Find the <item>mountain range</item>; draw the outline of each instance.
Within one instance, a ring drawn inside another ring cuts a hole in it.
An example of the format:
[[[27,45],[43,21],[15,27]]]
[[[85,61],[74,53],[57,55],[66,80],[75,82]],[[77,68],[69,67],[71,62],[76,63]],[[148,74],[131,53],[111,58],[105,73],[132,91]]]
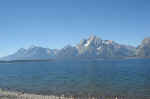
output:
[[[134,47],[134,46],[120,44],[115,42],[116,41],[108,40],[103,40],[100,38],[94,35],[92,35],[88,37],[90,38],[84,39],[83,39],[75,46],[68,45],[61,49],[53,49],[45,48],[37,46],[33,46],[27,49],[22,48],[18,50],[18,51],[11,55],[10,55],[0,58],[0,60],[21,60],[44,59],[49,59],[66,58],[76,57],[91,58],[116,58],[133,57],[150,57],[150,38],[145,38],[142,42],[138,47]]]

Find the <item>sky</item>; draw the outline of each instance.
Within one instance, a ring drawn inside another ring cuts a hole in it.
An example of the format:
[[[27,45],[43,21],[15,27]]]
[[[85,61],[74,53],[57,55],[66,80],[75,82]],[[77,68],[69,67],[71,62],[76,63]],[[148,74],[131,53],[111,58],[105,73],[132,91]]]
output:
[[[8,55],[13,53],[20,48],[27,48],[33,45],[51,48],[61,48],[69,44],[75,46],[81,39],[86,38],[92,34],[96,35],[105,40],[113,40],[121,44],[126,44],[135,46],[139,45],[144,38],[150,36],[150,0],[0,0],[0,57]]]

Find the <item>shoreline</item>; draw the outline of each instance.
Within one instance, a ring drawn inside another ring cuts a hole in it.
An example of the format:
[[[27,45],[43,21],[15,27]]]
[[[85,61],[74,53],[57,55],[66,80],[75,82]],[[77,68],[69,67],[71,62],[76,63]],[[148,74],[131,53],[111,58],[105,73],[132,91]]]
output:
[[[49,95],[35,94],[21,92],[13,91],[7,91],[0,88],[0,99],[141,99],[142,98],[137,97],[120,96],[71,96],[59,95],[61,96],[53,95]],[[143,97],[142,99],[145,99]]]
[[[120,60],[133,59],[150,59],[150,57],[116,57],[112,58],[114,57],[107,58],[103,58],[99,57],[100,58],[94,58],[94,59],[90,57],[88,58],[80,57],[76,58],[78,57],[74,58],[67,59],[69,58],[63,59],[59,58],[61,59],[57,58],[59,59],[35,59],[25,60],[27,59],[23,60],[0,60],[0,63],[16,63],[29,62],[51,62],[56,61],[69,60],[82,60],[80,61],[89,60]]]
[[[0,99],[75,99],[72,97],[66,97],[63,95],[59,96],[49,95],[44,95],[36,94],[26,93],[14,91],[8,91],[0,89]]]

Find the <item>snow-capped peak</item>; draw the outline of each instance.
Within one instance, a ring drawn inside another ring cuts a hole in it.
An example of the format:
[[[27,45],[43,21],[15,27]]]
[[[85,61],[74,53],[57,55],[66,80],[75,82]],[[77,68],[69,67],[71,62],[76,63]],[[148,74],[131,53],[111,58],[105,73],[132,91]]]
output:
[[[106,45],[111,44],[114,42],[111,40],[106,40],[105,39],[104,44],[108,44]]]
[[[89,40],[83,45],[86,47],[90,45],[90,41]]]
[[[89,36],[89,37],[86,41],[84,45],[86,47],[90,45],[91,44],[97,45],[97,44],[101,43],[101,39],[98,37],[94,35],[93,35]]]

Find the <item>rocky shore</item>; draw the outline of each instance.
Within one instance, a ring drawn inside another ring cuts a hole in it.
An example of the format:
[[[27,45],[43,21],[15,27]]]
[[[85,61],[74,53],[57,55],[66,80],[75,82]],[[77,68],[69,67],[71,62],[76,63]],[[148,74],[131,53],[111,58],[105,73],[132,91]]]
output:
[[[126,97],[113,96],[109,96],[103,97],[102,96],[96,97],[88,96],[84,97],[74,96],[66,96],[62,95],[60,96],[48,95],[44,95],[32,94],[20,92],[5,91],[1,89],[0,90],[0,99],[129,99]]]
[[[68,97],[66,98],[66,97],[62,95],[63,96],[57,96],[47,95],[43,95],[29,94],[21,92],[14,92],[8,91],[4,91],[0,89],[0,99],[73,99],[72,97]]]
[[[98,96],[100,97],[94,96],[96,97],[92,96],[67,96],[63,95],[59,96],[49,95],[33,94],[20,92],[16,92],[8,91],[0,89],[0,99],[150,99],[150,98],[146,97],[141,98],[139,97],[132,97],[118,96]]]

